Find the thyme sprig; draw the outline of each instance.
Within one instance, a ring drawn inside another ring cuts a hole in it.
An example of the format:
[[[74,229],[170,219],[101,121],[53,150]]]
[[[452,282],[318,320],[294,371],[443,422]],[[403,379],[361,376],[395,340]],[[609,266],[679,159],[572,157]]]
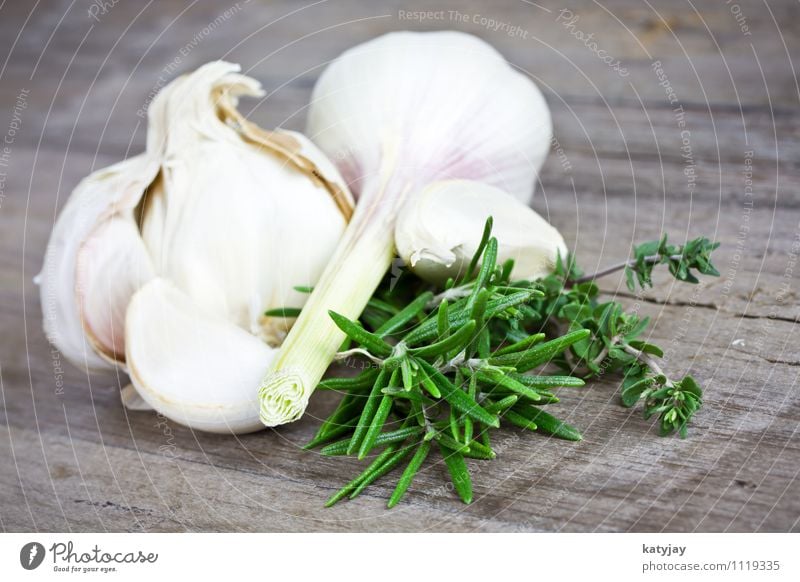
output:
[[[542,409],[558,402],[557,389],[583,387],[585,380],[612,372],[621,376],[621,402],[627,407],[643,401],[645,418],[658,414],[662,436],[677,431],[685,437],[689,421],[702,404],[702,390],[691,376],[671,380],[658,364],[662,349],[640,339],[649,322],[612,301],[601,302],[595,278],[624,269],[629,287],[651,285],[654,266],[664,263],[679,281],[698,282],[693,272],[717,276],[709,255],[719,245],[701,237],[679,246],[668,244],[666,237],[634,247],[633,258],[588,277],[577,268],[574,257],[558,258],[553,274],[536,282],[511,280],[513,262],[497,263],[498,241],[491,236],[492,220],[488,219],[481,243],[464,275],[437,290],[408,274],[385,280],[356,322],[331,311],[334,322],[348,336],[338,360],[359,359],[364,370],[353,378],[326,378],[318,388],[340,392],[343,397],[305,448],[318,448],[326,456],[354,456],[361,460],[379,451],[365,469],[329,499],[327,505],[358,496],[365,488],[397,468],[404,467],[387,505],[391,508],[402,499],[428,457],[437,452],[443,457],[457,495],[467,504],[474,498],[467,460],[490,460],[497,455],[491,444],[491,431],[505,425],[540,432],[573,441],[582,439],[579,431]],[[292,316],[294,312],[277,310],[271,314]]]
[[[572,346],[554,362],[562,368],[587,380],[615,372],[621,376],[621,403],[629,408],[642,401],[645,419],[658,414],[662,436],[678,432],[682,438],[687,435],[688,423],[702,404],[702,390],[694,379],[688,375],[679,380],[669,378],[656,361],[664,355],[661,348],[640,338],[649,325],[649,317],[640,318],[636,312],[626,312],[619,301],[600,301],[600,291],[594,280],[624,268],[628,287],[633,291],[637,284],[644,288],[652,285],[652,273],[656,265],[665,264],[676,279],[690,283],[700,282],[694,273],[715,276],[719,275],[709,256],[720,245],[701,236],[682,245],[669,245],[665,234],[658,240],[635,246],[632,259],[588,276],[580,271],[573,256],[558,260],[554,272],[539,282],[545,294],[532,302],[523,319],[514,324],[525,330],[548,330],[551,335],[574,329],[589,329],[592,335]]]

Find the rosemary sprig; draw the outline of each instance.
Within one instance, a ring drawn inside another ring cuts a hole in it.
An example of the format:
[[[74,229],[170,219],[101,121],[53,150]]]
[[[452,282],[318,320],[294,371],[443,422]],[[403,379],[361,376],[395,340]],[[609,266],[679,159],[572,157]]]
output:
[[[548,342],[541,333],[520,341],[507,335],[508,322],[524,317],[520,308],[545,294],[531,285],[517,286],[510,280],[511,264],[497,265],[497,240],[491,237],[491,225],[488,221],[483,240],[466,277],[457,283],[449,281],[443,293],[435,297],[430,289],[421,290],[417,281],[409,281],[378,293],[359,324],[332,312],[330,316],[351,341],[350,356],[368,358],[371,369],[351,379],[336,378],[324,381],[321,388],[333,389],[345,394],[339,406],[323,424],[309,446],[320,447],[324,455],[352,455],[362,459],[383,447],[383,451],[362,473],[329,499],[329,505],[359,494],[365,486],[405,462],[405,467],[389,500],[390,507],[400,502],[430,453],[441,453],[459,497],[468,504],[472,499],[472,484],[465,458],[485,460],[495,458],[487,433],[503,423],[572,440],[580,440],[578,431],[539,408],[558,401],[552,389],[583,386],[583,380],[570,376],[528,375],[524,372],[543,366],[569,346],[590,336],[589,330],[577,330]]]
[[[541,408],[559,402],[554,389],[581,387],[586,379],[609,373],[621,374],[621,402],[627,407],[643,401],[645,418],[658,414],[662,436],[677,431],[685,437],[689,420],[702,404],[702,390],[689,375],[680,380],[670,380],[656,362],[662,350],[639,339],[649,320],[625,311],[618,302],[601,302],[594,278],[625,268],[628,285],[652,285],[651,274],[656,264],[665,264],[679,281],[698,282],[692,271],[716,276],[709,254],[719,245],[702,238],[677,246],[667,244],[667,237],[635,247],[633,258],[592,276],[583,276],[572,257],[559,258],[553,274],[536,282],[510,280],[513,262],[497,264],[498,241],[492,237],[489,218],[479,247],[462,279],[448,281],[443,289],[434,289],[408,274],[382,284],[357,323],[335,313],[329,314],[348,338],[339,359],[366,358],[368,368],[354,378],[325,379],[318,388],[341,392],[342,399],[306,448],[322,447],[322,455],[352,455],[362,460],[380,450],[364,471],[330,498],[327,505],[358,496],[369,485],[403,465],[388,507],[396,505],[407,492],[427,458],[437,451],[443,457],[457,495],[469,504],[474,494],[467,459],[488,460],[496,457],[489,434],[502,425],[540,432],[571,441],[581,440],[580,432]],[[568,373],[557,375],[541,368],[553,363]]]

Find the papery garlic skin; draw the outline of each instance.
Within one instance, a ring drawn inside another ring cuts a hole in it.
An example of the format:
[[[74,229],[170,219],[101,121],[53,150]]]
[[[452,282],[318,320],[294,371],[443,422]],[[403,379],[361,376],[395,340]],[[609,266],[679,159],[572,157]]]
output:
[[[438,179],[470,179],[497,186],[525,203],[530,202],[539,172],[550,149],[553,122],[546,101],[531,79],[510,66],[499,52],[475,36],[455,31],[433,32],[394,32],[354,47],[332,62],[321,76],[313,91],[306,134],[336,163],[356,196],[373,195],[382,176],[391,171],[392,183],[409,183],[416,189]]]
[[[126,387],[123,400],[140,409],[148,405],[174,421],[206,432],[240,433],[264,428],[258,419],[257,387],[286,332],[286,320],[265,318],[265,309],[302,305],[306,297],[293,288],[315,284],[343,233],[353,203],[345,182],[322,152],[301,134],[281,131],[267,132],[243,118],[235,108],[240,95],[263,96],[259,83],[238,73],[239,66],[218,60],[172,82],[159,93],[150,108],[147,147],[144,154],[92,174],[77,187],[54,228],[41,277],[46,334],[67,358],[91,370],[115,366],[129,372],[135,394]]]
[[[404,32],[390,33],[346,51],[329,65],[315,86],[309,111],[307,133],[336,164],[358,199],[355,213],[336,251],[260,388],[263,422],[268,426],[294,421],[302,415],[309,398],[345,337],[329,318],[329,309],[352,319],[358,318],[394,257],[394,225],[401,207],[430,182],[449,179],[471,179],[497,186],[523,202],[529,202],[541,167],[549,149],[553,124],[543,95],[531,80],[510,66],[497,51],[473,35],[447,31],[426,33]]]
[[[122,285],[117,281],[111,286],[117,296],[121,291],[127,295],[114,301],[104,301],[90,310],[84,305],[87,295],[110,293],[108,282],[101,272],[88,272],[101,261],[88,260],[93,250],[103,251],[102,238],[121,221],[134,224],[134,210],[144,191],[160,170],[157,161],[144,153],[96,172],[79,182],[59,216],[50,238],[39,278],[44,330],[48,339],[72,363],[88,371],[113,370],[124,351],[124,331],[123,327],[124,309],[132,293],[139,285],[153,276],[152,266],[147,259],[138,264],[120,263],[124,268]],[[127,256],[141,256],[142,241],[134,242],[124,252]],[[93,275],[95,280],[87,281]]]
[[[442,284],[450,277],[456,279],[464,274],[480,243],[485,222],[490,215],[493,220],[492,234],[498,241],[498,265],[513,258],[512,278],[534,280],[545,276],[552,272],[559,254],[566,258],[567,246],[561,234],[534,210],[498,188],[479,182],[464,180],[446,180],[430,184],[404,206],[398,217],[395,229],[395,242],[398,254],[415,274],[433,283]]]

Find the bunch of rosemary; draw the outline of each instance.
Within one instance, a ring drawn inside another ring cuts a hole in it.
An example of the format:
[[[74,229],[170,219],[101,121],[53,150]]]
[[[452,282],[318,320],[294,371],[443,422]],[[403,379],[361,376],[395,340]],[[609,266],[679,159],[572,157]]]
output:
[[[631,260],[592,276],[583,276],[571,257],[560,259],[553,274],[538,281],[511,281],[512,261],[497,265],[497,240],[491,237],[492,218],[488,219],[480,245],[463,277],[449,281],[440,291],[405,273],[397,280],[386,279],[356,323],[331,311],[330,316],[348,338],[338,359],[363,358],[369,367],[355,377],[325,379],[317,389],[335,390],[344,396],[305,448],[321,448],[322,455],[366,457],[379,450],[364,471],[327,500],[328,507],[347,497],[353,498],[378,479],[400,466],[405,466],[387,506],[392,507],[400,501],[433,448],[438,449],[446,463],[456,492],[465,503],[472,502],[472,485],[466,459],[488,460],[494,458],[490,433],[502,425],[542,432],[571,441],[581,440],[580,433],[542,408],[558,402],[556,388],[584,386],[584,379],[613,371],[622,374],[622,403],[628,407],[643,400],[645,416],[659,415],[662,435],[678,431],[685,437],[688,422],[701,405],[702,390],[690,376],[677,381],[669,379],[655,362],[662,350],[639,339],[649,321],[624,311],[618,302],[599,302],[595,277],[625,268],[629,286],[651,284],[650,275],[655,264],[664,263],[679,280],[697,282],[691,270],[710,275],[718,275],[708,256],[718,245],[703,238],[678,246],[668,245],[666,238],[636,247]],[[540,369],[552,363],[565,372],[557,375]],[[282,310],[268,315],[296,315]]]

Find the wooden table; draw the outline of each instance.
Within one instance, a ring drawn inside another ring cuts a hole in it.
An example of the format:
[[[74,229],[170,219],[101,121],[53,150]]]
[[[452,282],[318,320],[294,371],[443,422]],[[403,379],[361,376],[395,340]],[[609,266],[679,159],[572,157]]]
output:
[[[440,0],[441,18],[420,23],[407,15],[429,4],[409,0],[300,2],[265,0],[218,2],[118,2],[104,12],[87,1],[3,2],[0,9],[0,134],[12,135],[0,189],[0,424],[0,528],[9,531],[353,531],[800,531],[800,440],[798,289],[800,238],[800,91],[795,73],[800,63],[800,5],[792,0],[730,3],[715,0],[571,1],[568,14],[558,2]],[[706,387],[706,404],[685,440],[659,438],[652,422],[618,404],[618,379],[610,378],[564,395],[559,411],[586,434],[584,442],[570,443],[508,431],[499,436],[503,453],[475,476],[476,502],[464,507],[444,486],[446,474],[441,464],[431,464],[416,480],[406,501],[390,512],[383,507],[390,488],[378,484],[356,501],[323,510],[323,501],[355,471],[356,463],[300,450],[332,401],[315,397],[309,414],[296,424],[239,438],[195,433],[148,413],[125,412],[117,395],[125,377],[82,375],[49,346],[43,334],[37,288],[33,283],[56,214],[81,176],[143,149],[146,126],[137,113],[161,82],[216,57],[238,62],[270,90],[269,99],[247,114],[260,125],[302,129],[308,95],[325,62],[350,46],[390,30],[462,28],[487,40],[540,84],[553,111],[557,138],[533,206],[559,227],[588,270],[626,258],[632,243],[655,238],[664,230],[677,239],[705,234],[724,243],[716,259],[723,276],[699,286],[675,285],[664,277],[639,301],[614,277],[601,282],[604,290],[654,318],[653,340],[667,347],[666,368],[676,376],[689,371]]]

